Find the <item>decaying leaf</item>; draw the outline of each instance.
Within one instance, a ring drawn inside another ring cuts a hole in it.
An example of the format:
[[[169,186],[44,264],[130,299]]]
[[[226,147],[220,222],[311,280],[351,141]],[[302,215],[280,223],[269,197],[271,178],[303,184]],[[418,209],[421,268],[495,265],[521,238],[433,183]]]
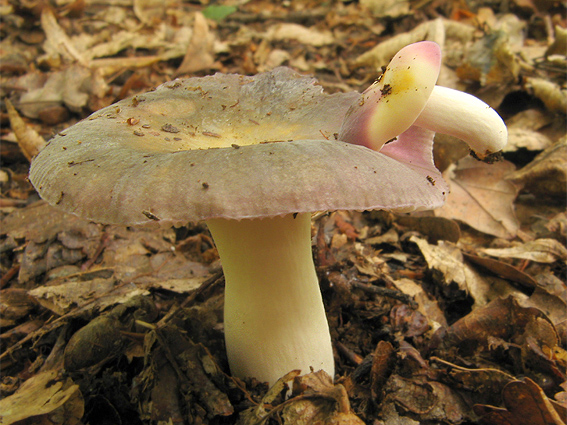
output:
[[[65,369],[71,372],[87,368],[99,366],[121,354],[125,348],[127,340],[123,333],[127,331],[132,331],[134,326],[134,320],[140,320],[150,323],[156,319],[157,315],[156,307],[150,298],[137,295],[122,304],[118,305],[111,310],[97,317],[73,334],[65,348],[64,355],[64,361]]]
[[[386,388],[388,394],[383,404],[394,402],[399,411],[407,413],[409,417],[416,416],[420,419],[420,423],[428,421],[436,422],[440,421],[451,424],[457,424],[463,421],[467,409],[462,399],[446,385],[442,383],[434,381],[428,381],[424,382],[417,379],[409,379],[396,375],[392,375],[388,381]]]
[[[295,40],[301,43],[319,47],[333,43],[334,37],[332,33],[328,31],[321,31],[315,28],[308,28],[299,24],[289,23],[285,23],[283,24],[277,24],[269,28],[265,36],[269,40]]]
[[[469,266],[463,260],[463,256],[459,248],[452,244],[440,240],[437,245],[430,245],[426,241],[413,235],[409,240],[417,244],[426,260],[430,269],[438,271],[442,276],[441,281],[448,285],[454,282],[458,285],[459,289],[471,295],[475,301],[475,306],[480,306],[484,305],[497,294],[494,289],[479,273]]]
[[[514,165],[506,161],[498,162],[494,164],[486,164],[467,157],[447,169],[443,176],[449,184],[451,192],[448,197],[446,205],[434,211],[436,215],[461,221],[479,231],[503,238],[511,238],[515,236],[519,228],[519,223],[515,215],[513,203],[520,189],[503,177],[514,171]]]
[[[522,43],[525,24],[514,15],[508,14],[499,18],[485,34],[466,49],[462,63],[457,69],[457,75],[463,80],[470,80],[479,81],[481,85],[510,83],[516,80],[520,70],[519,61],[515,53],[518,44]],[[519,43],[515,39],[519,39]]]
[[[513,297],[498,298],[481,308],[474,310],[469,314],[456,322],[447,329],[443,339],[444,347],[456,347],[462,355],[471,355],[476,351],[484,351],[495,345],[496,341],[513,342],[524,335],[524,329],[531,320],[540,318],[549,322],[548,318],[540,311],[534,308],[521,307]]]
[[[483,420],[486,424],[495,425],[565,425],[564,421],[550,399],[549,400],[541,388],[529,378],[525,378],[521,381],[517,379],[509,383],[504,389],[502,395],[506,409],[498,408],[493,406],[479,405],[475,406],[475,411]]]
[[[466,259],[474,264],[478,265],[485,269],[490,271],[500,277],[510,280],[533,290],[538,285],[534,278],[527,274],[522,272],[516,268],[509,264],[489,258],[479,256],[465,253],[463,253],[465,259]]]
[[[84,410],[84,402],[78,386],[69,378],[59,378],[57,370],[50,370],[38,374],[26,380],[14,394],[0,400],[0,424],[9,425],[31,418],[34,423],[64,423],[70,425],[80,425]]]
[[[392,372],[395,361],[395,350],[391,343],[386,341],[380,341],[377,345],[374,354],[371,370],[371,392],[372,398],[378,402],[382,400],[383,396],[383,388],[388,378]]]
[[[436,300],[430,296],[424,291],[423,287],[411,279],[405,278],[393,281],[394,286],[405,294],[413,298],[416,302],[418,306],[418,311],[422,313],[428,320],[430,326],[433,331],[437,330],[440,326],[447,326],[446,319]]]
[[[567,90],[556,83],[545,79],[533,77],[526,77],[525,86],[528,92],[532,94],[543,102],[549,111],[558,113],[565,114],[567,110]]]
[[[211,31],[205,17],[201,12],[196,12],[192,37],[182,62],[176,72],[176,75],[193,73],[200,70],[213,68],[214,62],[213,49],[215,36]]]
[[[409,32],[400,34],[378,44],[370,50],[362,54],[354,61],[353,66],[358,67],[368,66],[379,70],[381,66],[385,66],[397,51],[408,44],[425,40],[434,41],[442,46],[444,44],[445,34],[444,20],[438,19],[426,22],[419,25]]]
[[[258,406],[249,409],[241,414],[237,425],[256,425],[262,423],[271,417],[279,417],[281,423],[288,425],[308,425],[312,424],[331,425],[364,425],[362,421],[350,411],[350,405],[345,388],[341,384],[334,385],[330,377],[323,370],[299,376],[299,371],[292,371],[277,381],[268,391]],[[286,389],[286,382],[293,380],[293,391],[290,399],[274,406],[274,401]],[[267,406],[273,406],[270,411]]]
[[[64,58],[66,62],[72,63],[76,62],[85,67],[89,66],[88,62],[79,51],[65,32],[58,23],[53,11],[48,7],[44,7],[41,16],[41,24],[46,36],[46,40],[44,44],[44,49],[46,53],[46,56],[52,56],[51,62],[52,61],[59,57]]]
[[[218,389],[214,382],[222,379],[222,374],[214,371],[215,376],[211,376],[211,370],[207,366],[215,361],[209,359],[205,360],[209,355],[200,344],[196,344],[183,332],[171,324],[156,328],[147,334],[145,340],[145,348],[149,361],[145,368],[141,373],[138,378],[142,385],[137,390],[141,411],[158,421],[168,421],[171,417],[170,411],[172,406],[179,405],[184,414],[190,417],[199,417],[202,424],[205,417],[228,416],[235,412],[226,394]],[[176,391],[167,391],[169,399],[164,399],[162,394],[153,390],[156,388],[163,389],[163,382],[160,372],[164,367],[173,369],[174,375],[169,371],[168,385],[173,387]],[[155,397],[159,397],[159,404],[152,403]]]
[[[20,97],[19,106],[23,114],[30,118],[38,118],[46,107],[63,105],[72,112],[82,112],[83,108],[87,107],[90,101],[103,98],[108,90],[108,86],[104,80],[100,71],[96,69],[93,70],[79,65],[72,65],[61,71],[57,71],[49,75],[45,83],[42,87],[26,92]]]
[[[515,245],[509,248],[503,248],[499,249],[493,248],[489,248],[481,249],[480,251],[490,256],[502,258],[513,258],[526,259],[542,263],[552,263],[559,260],[567,261],[567,248],[555,239],[537,239],[537,240]]]
[[[8,111],[8,116],[10,120],[10,124],[16,136],[17,141],[20,148],[25,157],[30,160],[39,152],[46,142],[34,129],[24,122],[10,101],[6,98],[6,107]]]
[[[521,169],[510,174],[506,178],[512,182],[524,185],[526,189],[537,195],[547,198],[556,198],[563,199],[565,198],[567,183],[567,137],[563,137],[561,140],[549,147],[538,155],[533,161]]]
[[[457,243],[461,235],[459,226],[455,221],[441,217],[431,217],[427,216],[423,217],[407,215],[407,216],[402,215],[397,218],[397,222],[403,226],[407,226],[427,236],[430,243],[435,243],[440,240],[444,240],[450,242]]]
[[[153,0],[133,0],[133,10],[137,18],[142,22],[149,25],[155,24],[159,24],[161,20],[162,20],[169,5],[168,3],[173,3],[173,1]]]
[[[410,2],[405,0],[361,0],[361,5],[367,7],[372,13],[375,17],[380,18],[388,17],[391,18],[398,18],[402,16],[410,13]]]

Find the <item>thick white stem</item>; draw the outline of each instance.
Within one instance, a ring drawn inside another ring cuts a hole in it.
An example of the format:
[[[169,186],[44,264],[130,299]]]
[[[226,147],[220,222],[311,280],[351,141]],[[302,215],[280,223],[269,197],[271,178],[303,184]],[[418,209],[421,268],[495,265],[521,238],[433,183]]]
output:
[[[484,158],[486,155],[500,151],[507,143],[507,128],[502,119],[494,109],[479,99],[467,93],[445,87],[435,86],[423,110],[414,124],[433,131],[454,136],[468,143],[471,148],[480,158]]]
[[[220,256],[226,282],[225,291],[224,326],[227,352],[231,373],[239,377],[253,377],[271,384],[291,370],[301,369],[302,373],[323,369],[330,375],[334,376],[334,362],[329,329],[312,257],[310,214],[298,214],[266,219],[240,220],[213,219],[207,221]]]

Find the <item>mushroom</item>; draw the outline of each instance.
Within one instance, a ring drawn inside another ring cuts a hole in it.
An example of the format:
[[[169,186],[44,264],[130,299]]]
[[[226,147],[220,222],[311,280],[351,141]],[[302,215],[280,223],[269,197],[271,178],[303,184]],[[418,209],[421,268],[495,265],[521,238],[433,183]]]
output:
[[[224,322],[227,356],[233,376],[253,377],[271,384],[292,369],[323,370],[334,376],[334,362],[331,340],[312,256],[310,214],[317,211],[386,209],[400,211],[431,209],[442,205],[448,188],[432,161],[433,130],[437,127],[452,130],[452,122],[426,129],[428,123],[439,121],[435,111],[443,101],[444,92],[438,92],[441,99],[428,106],[439,70],[440,52],[436,44],[414,44],[401,51],[380,82],[364,93],[325,94],[315,80],[283,67],[253,77],[224,74],[166,82],[155,90],[108,106],[55,136],[32,162],[29,178],[41,196],[54,206],[98,222],[125,225],[178,225],[203,220],[208,224],[219,253],[226,280]],[[383,103],[397,104],[387,125],[377,124]],[[417,74],[409,69],[400,81],[397,75],[407,59],[416,65]],[[463,108],[463,118],[478,112]],[[400,82],[407,85],[405,95],[397,88]],[[427,70],[425,81],[418,73]],[[384,144],[396,135],[395,142]]]

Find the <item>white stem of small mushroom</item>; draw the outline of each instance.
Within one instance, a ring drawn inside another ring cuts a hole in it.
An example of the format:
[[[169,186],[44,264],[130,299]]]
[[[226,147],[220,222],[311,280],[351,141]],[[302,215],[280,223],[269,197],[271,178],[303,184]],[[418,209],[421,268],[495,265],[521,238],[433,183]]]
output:
[[[481,158],[489,154],[500,151],[507,143],[507,128],[502,119],[494,109],[479,99],[467,93],[445,87],[435,86],[423,110],[413,125],[421,127],[437,132],[454,136],[468,143],[472,150]]]
[[[332,378],[334,374],[334,362],[330,334],[312,256],[310,214],[304,213],[273,218],[245,220],[212,219],[207,222],[219,253],[225,277],[224,329],[228,359],[232,375],[239,377],[254,377],[261,381],[267,381],[270,385],[285,374],[295,369],[301,369],[302,373],[324,369]]]

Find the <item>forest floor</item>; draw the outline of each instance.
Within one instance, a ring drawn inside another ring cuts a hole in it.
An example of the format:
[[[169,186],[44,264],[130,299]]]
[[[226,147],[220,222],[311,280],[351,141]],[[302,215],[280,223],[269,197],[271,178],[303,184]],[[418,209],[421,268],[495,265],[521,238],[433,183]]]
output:
[[[0,372],[0,424],[315,424],[566,424],[567,411],[567,248],[567,201],[566,75],[567,17],[564,3],[547,0],[475,1],[328,0],[252,1],[53,0],[0,1],[1,134],[0,205]],[[496,109],[505,120],[510,136],[501,161],[489,165],[472,159],[465,144],[448,136],[437,135],[433,156],[451,190],[444,206],[432,212],[405,215],[386,212],[330,212],[313,216],[313,251],[334,346],[336,377],[317,372],[301,376],[293,370],[271,389],[256,380],[231,378],[225,352],[222,321],[224,280],[218,255],[206,226],[199,223],[173,228],[154,229],[101,225],[63,212],[42,201],[27,178],[30,161],[51,137],[101,108],[174,79],[208,75],[217,72],[253,75],[283,65],[317,78],[327,93],[363,91],[379,77],[381,70],[401,47],[424,39],[438,42],[443,50],[443,65],[438,84],[472,93]],[[287,398],[284,384],[294,382],[294,392]]]

